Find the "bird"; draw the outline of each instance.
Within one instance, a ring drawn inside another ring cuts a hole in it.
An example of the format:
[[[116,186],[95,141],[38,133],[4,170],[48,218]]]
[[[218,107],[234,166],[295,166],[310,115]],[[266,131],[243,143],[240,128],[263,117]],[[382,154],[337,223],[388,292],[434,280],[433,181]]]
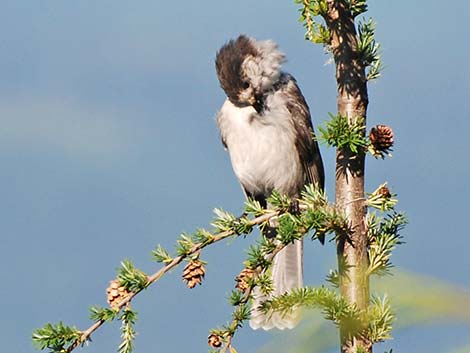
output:
[[[308,105],[294,77],[282,70],[282,65],[286,60],[285,55],[273,40],[258,40],[243,34],[223,44],[216,54],[215,63],[218,80],[227,97],[216,116],[216,120],[223,146],[227,149],[234,172],[239,181],[246,196],[259,202],[262,207],[268,208],[267,198],[275,191],[288,196],[293,200],[298,199],[305,185],[315,184],[324,189],[324,168],[318,145],[315,136]],[[271,274],[274,289],[271,296],[280,295],[303,286],[303,247],[302,240],[298,240],[288,245],[274,257]],[[263,295],[255,287],[251,312],[250,325],[253,329],[282,329],[295,327],[299,320],[299,310],[293,310],[290,315],[264,314],[259,310],[259,305],[268,298]]]

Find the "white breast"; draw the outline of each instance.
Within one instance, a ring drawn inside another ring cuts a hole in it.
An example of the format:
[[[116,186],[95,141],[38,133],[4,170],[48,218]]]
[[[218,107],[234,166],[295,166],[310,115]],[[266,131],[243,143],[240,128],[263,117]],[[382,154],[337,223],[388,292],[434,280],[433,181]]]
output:
[[[282,193],[294,196],[303,184],[303,171],[295,145],[295,137],[289,113],[282,101],[276,102],[274,97],[270,105],[270,109],[260,116],[252,107],[237,108],[227,99],[219,112],[217,120],[222,137],[227,145],[234,171],[236,175],[246,190],[252,193],[260,193],[267,195],[274,189]]]

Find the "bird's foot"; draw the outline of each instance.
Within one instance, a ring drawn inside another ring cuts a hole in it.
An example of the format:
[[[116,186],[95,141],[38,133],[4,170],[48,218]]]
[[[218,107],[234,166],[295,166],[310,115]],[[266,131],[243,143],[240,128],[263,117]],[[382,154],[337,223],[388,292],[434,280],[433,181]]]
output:
[[[300,207],[299,201],[296,199],[292,199],[289,206],[288,212],[292,214],[293,215],[300,215],[301,212]]]
[[[271,226],[267,224],[265,226],[261,228],[261,231],[264,237],[268,239],[272,239],[276,237],[277,235],[277,228]]]

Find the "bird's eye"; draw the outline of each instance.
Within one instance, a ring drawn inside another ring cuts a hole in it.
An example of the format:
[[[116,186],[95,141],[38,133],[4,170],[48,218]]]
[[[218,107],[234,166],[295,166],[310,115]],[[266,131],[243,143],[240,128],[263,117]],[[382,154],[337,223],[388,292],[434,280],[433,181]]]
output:
[[[247,81],[244,81],[242,84],[242,88],[245,89],[249,88],[250,85],[249,84]]]

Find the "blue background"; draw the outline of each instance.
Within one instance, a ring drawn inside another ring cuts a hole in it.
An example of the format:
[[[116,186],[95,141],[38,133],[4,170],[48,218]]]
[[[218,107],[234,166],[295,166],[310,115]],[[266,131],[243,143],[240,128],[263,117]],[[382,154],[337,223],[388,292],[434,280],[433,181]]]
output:
[[[328,112],[336,112],[336,88],[333,66],[321,47],[305,41],[294,2],[258,0],[183,2],[101,0],[59,1],[0,0],[0,256],[0,294],[3,304],[0,326],[3,352],[31,352],[31,330],[48,322],[64,321],[85,330],[89,325],[87,307],[92,304],[105,305],[105,290],[121,260],[128,257],[149,274],[160,267],[150,260],[150,251],[159,243],[171,250],[178,233],[208,226],[214,206],[240,213],[244,198],[220,142],[214,118],[225,97],[215,77],[214,56],[221,44],[241,33],[277,41],[289,60],[284,69],[296,77],[310,106],[315,126],[325,122]],[[470,88],[469,5],[464,1],[414,1],[371,1],[369,15],[377,21],[377,40],[382,43],[385,70],[381,79],[369,85],[370,100],[368,126],[383,123],[393,126],[397,140],[392,158],[381,161],[367,159],[367,189],[371,191],[385,180],[400,197],[399,208],[406,211],[411,221],[405,232],[407,244],[396,250],[393,260],[399,266],[469,288],[468,211],[470,169],[468,159]],[[215,245],[202,254],[208,262],[206,284],[193,290],[186,289],[178,268],[133,301],[138,314],[136,352],[206,352],[208,329],[227,322],[231,311],[225,299],[233,285],[251,239],[237,239],[230,244]],[[468,344],[467,329],[455,325],[443,327],[427,326],[398,332],[390,345],[400,351],[447,351],[459,344]],[[315,242],[306,249],[306,283],[318,286],[336,262],[334,244],[321,247]],[[114,352],[119,342],[118,323],[101,328],[94,336],[89,352]],[[271,338],[272,334],[244,329],[235,340],[238,352],[254,352]],[[322,147],[330,199],[334,199],[334,150]]]

